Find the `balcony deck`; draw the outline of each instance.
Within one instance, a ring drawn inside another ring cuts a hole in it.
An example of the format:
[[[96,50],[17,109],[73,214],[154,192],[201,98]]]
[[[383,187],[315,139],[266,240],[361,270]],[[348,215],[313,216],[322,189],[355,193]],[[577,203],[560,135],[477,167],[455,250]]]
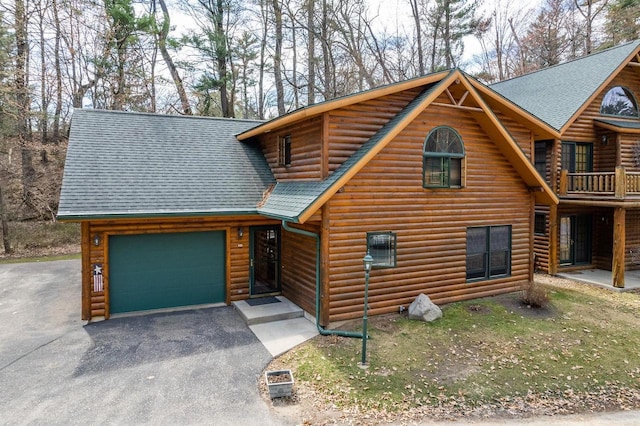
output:
[[[614,172],[569,173],[567,170],[562,170],[560,175],[559,196],[571,198],[594,198],[606,200],[607,199],[619,201],[628,199],[636,201],[640,199],[640,172],[632,172],[626,171],[624,167],[617,167]]]

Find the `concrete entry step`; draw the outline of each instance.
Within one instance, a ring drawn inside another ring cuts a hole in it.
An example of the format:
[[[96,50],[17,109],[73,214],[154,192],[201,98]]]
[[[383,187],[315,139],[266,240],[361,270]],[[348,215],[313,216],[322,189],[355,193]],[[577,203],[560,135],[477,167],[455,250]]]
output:
[[[263,300],[259,299],[252,299],[234,302],[232,304],[240,315],[249,326],[253,325],[304,317],[304,311],[299,307],[291,302],[283,296],[268,297]]]

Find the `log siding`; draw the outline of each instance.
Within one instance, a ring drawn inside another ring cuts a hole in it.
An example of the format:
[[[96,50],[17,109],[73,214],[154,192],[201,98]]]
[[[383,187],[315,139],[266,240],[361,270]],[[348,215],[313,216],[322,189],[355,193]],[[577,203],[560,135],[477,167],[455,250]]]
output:
[[[226,231],[226,303],[249,298],[249,237],[248,226],[278,225],[279,222],[257,216],[252,218],[237,217],[199,218],[102,220],[83,222],[82,229],[82,288],[83,294],[82,313],[84,321],[103,317],[109,319],[109,235],[130,235],[152,233]],[[93,291],[91,266],[96,263],[103,264],[104,290],[99,292]],[[237,228],[242,226],[245,230],[243,237],[238,236]],[[93,242],[94,235],[100,238],[100,246],[95,246]]]
[[[370,313],[375,314],[397,311],[400,305],[407,306],[420,292],[426,292],[437,304],[518,290],[528,280],[531,264],[530,259],[532,198],[518,174],[503,156],[468,112],[458,111],[451,115],[451,108],[432,106],[425,111],[354,177],[344,189],[330,200],[330,228],[331,244],[329,257],[331,282],[330,319],[334,321],[358,317],[362,313],[363,289],[362,257],[366,250],[366,232],[371,231],[392,231],[397,233],[397,267],[372,271],[369,291]],[[466,187],[461,189],[423,189],[422,184],[422,151],[425,138],[431,129],[440,125],[450,126],[460,133],[465,145],[466,157]],[[469,226],[512,225],[511,273],[509,277],[476,282],[466,282],[466,231]]]

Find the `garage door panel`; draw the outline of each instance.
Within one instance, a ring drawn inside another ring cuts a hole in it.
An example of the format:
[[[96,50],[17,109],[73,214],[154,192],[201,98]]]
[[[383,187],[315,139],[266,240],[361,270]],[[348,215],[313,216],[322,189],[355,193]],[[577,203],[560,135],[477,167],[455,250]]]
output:
[[[110,307],[112,313],[183,306],[199,304],[225,302],[226,263],[225,258],[225,233],[221,231],[207,232],[133,235],[119,235],[111,236],[109,241]]]

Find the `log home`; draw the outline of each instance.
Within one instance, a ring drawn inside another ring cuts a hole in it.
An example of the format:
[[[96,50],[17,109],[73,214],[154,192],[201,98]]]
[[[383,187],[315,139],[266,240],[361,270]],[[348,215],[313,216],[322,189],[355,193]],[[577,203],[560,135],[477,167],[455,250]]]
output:
[[[86,110],[74,112],[58,218],[82,223],[82,315],[85,320],[108,318],[115,313],[235,301],[280,293],[316,317],[319,325],[362,316],[364,285],[362,258],[368,252],[375,258],[368,295],[371,315],[396,311],[424,291],[438,304],[515,291],[533,279],[534,205],[556,206],[558,200],[530,160],[536,140],[555,139],[557,131],[458,70],[438,73],[309,106],[267,122]]]
[[[611,271],[611,284],[616,287],[625,287],[625,271],[640,269],[640,121],[637,98],[640,93],[640,41],[634,41],[586,57],[492,85],[491,88],[550,125],[559,134],[551,139],[537,138],[535,142],[534,165],[561,200],[558,205],[535,205],[535,248],[537,268],[552,274],[562,271],[596,268]]]

